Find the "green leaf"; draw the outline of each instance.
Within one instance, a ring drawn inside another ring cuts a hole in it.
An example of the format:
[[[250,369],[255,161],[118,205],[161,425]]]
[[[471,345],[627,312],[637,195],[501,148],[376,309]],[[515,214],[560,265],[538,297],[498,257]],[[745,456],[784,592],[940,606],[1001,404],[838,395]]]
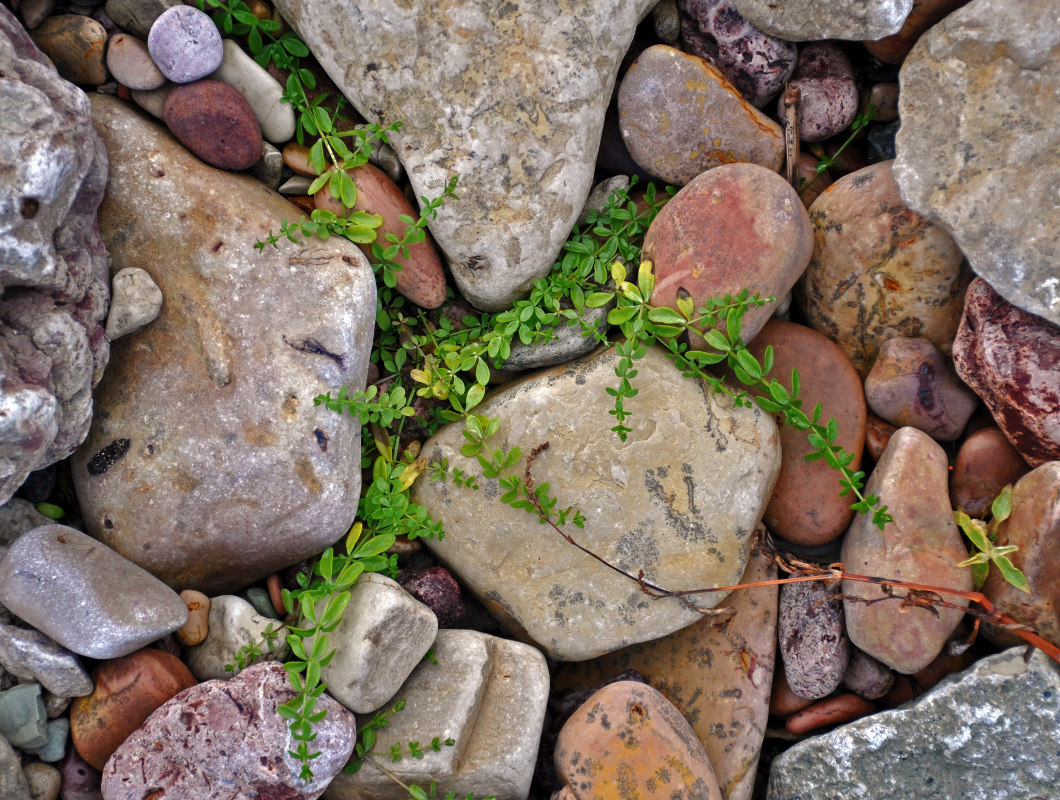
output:
[[[986,524],[979,520],[975,520],[971,518],[963,511],[958,510],[953,513],[957,524],[972,543],[978,550],[986,552],[990,550],[991,546],[986,531]]]
[[[1012,486],[1008,484],[994,500],[991,505],[991,513],[996,523],[1002,522],[1010,516],[1012,509]]]
[[[485,387],[480,383],[476,383],[467,392],[465,404],[465,409],[469,410],[475,407],[481,402],[484,397],[485,391]]]
[[[47,502],[40,502],[35,505],[37,511],[48,518],[58,520],[65,516],[65,512],[61,507]]]
[[[989,572],[989,561],[976,563],[971,566],[972,570],[973,588],[977,590],[981,589],[985,582]]]
[[[719,351],[725,353],[729,352],[731,348],[729,342],[721,332],[715,329],[711,329],[705,333],[704,338],[707,344]]]
[[[747,350],[742,348],[735,351],[735,357],[740,367],[755,381],[759,380],[762,376],[762,371],[761,366],[755,357]]]
[[[1007,556],[1001,555],[993,558],[993,563],[997,566],[1005,580],[1015,588],[1030,595],[1029,582],[1023,573],[1011,563]]]
[[[589,308],[598,308],[607,305],[614,297],[614,293],[604,292],[593,292],[585,300],[585,306]]]
[[[627,306],[620,308],[615,308],[610,311],[607,318],[608,323],[616,326],[625,324],[634,318],[639,312],[640,308],[637,306]]]
[[[353,558],[361,559],[381,554],[394,545],[396,538],[393,534],[387,533],[383,534],[379,534],[363,542],[352,554]]]
[[[292,35],[286,35],[280,38],[280,43],[287,52],[296,57],[307,57],[310,53],[308,47],[299,39]]]
[[[685,318],[681,314],[669,307],[654,307],[648,313],[648,318],[651,322],[660,324],[678,326],[683,326],[685,322]]]

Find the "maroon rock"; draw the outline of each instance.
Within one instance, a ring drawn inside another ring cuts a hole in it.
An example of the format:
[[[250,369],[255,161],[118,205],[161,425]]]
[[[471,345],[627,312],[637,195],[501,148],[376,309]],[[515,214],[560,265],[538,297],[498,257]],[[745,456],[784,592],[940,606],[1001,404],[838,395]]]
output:
[[[858,109],[858,92],[851,63],[843,51],[832,42],[814,42],[803,47],[789,85],[800,90],[801,98],[799,109],[799,136],[803,141],[812,142],[822,141],[847,129],[853,121]],[[777,113],[784,113],[781,107]]]
[[[783,660],[788,685],[794,694],[809,699],[819,699],[831,694],[840,684],[850,659],[851,647],[844,633],[842,603],[832,595],[838,595],[839,587],[822,581],[808,581],[781,585],[780,589],[778,619],[779,651]]]
[[[211,680],[183,691],[161,706],[113,755],[103,771],[103,790],[107,800],[143,800],[150,797],[194,798],[198,800],[230,800],[235,796],[277,800],[316,800],[350,757],[357,732],[354,715],[326,694],[317,700],[316,709],[327,714],[315,727],[316,737],[311,746],[322,754],[311,762],[314,778],[308,785],[299,779],[300,766],[288,753],[296,746],[287,723],[277,712],[277,707],[294,697],[285,669],[277,662],[266,662],[249,667],[230,681]]]
[[[217,80],[201,80],[176,87],[169,93],[164,106],[164,118],[168,127],[184,145],[203,161],[221,169],[236,170],[248,169],[258,161],[262,154],[262,140],[259,126],[250,105],[235,87]]]
[[[62,779],[61,800],[103,800],[101,789],[101,775],[99,771],[84,761],[74,748],[69,748],[59,767]]]
[[[879,460],[891,438],[899,428],[873,414],[870,411],[867,416],[865,446],[865,450],[873,460]]]
[[[830,727],[862,717],[875,712],[876,706],[855,694],[841,694],[821,700],[796,714],[787,720],[785,727],[788,732],[795,734],[804,734],[825,727]]]
[[[963,316],[953,347],[953,357],[957,373],[987,405],[1002,431],[1031,466],[1038,466],[1048,461],[1060,459],[1060,327],[1009,304],[985,282],[977,277],[968,288]]]
[[[966,437],[957,454],[950,480],[950,497],[953,508],[961,510],[973,517],[985,517],[989,512],[991,503],[1006,486],[1015,482],[1029,471],[1029,466],[1000,429],[991,425],[976,431]]]
[[[404,570],[399,573],[398,582],[408,593],[431,609],[438,618],[439,629],[453,627],[465,617],[466,610],[461,598],[459,585],[453,576],[443,567],[436,566],[424,569]]]

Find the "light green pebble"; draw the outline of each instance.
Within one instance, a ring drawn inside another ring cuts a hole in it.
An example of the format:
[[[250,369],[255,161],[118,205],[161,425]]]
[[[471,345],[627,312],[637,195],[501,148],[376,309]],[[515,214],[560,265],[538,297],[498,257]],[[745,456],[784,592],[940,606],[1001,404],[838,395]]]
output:
[[[42,748],[48,742],[47,727],[47,716],[41,694],[41,686],[37,683],[27,683],[19,685],[0,693],[0,733],[15,747],[22,749]]]
[[[34,749],[27,749],[26,752],[38,758],[43,762],[52,763],[60,761],[65,757],[67,749],[67,742],[70,732],[70,721],[66,716],[48,721],[47,726],[47,742],[41,747]]]

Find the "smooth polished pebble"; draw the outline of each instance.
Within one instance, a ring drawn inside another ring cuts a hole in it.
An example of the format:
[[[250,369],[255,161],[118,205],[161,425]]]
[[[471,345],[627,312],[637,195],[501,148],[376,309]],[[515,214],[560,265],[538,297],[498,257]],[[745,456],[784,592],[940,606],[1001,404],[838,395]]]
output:
[[[165,10],[152,24],[147,42],[152,59],[167,78],[176,83],[188,83],[205,77],[216,70],[221,64],[223,56],[223,44],[219,31],[209,16],[196,8],[184,4]]]
[[[295,135],[295,118],[294,107],[281,99],[284,93],[284,87],[250,56],[232,39],[225,39],[223,43],[223,57],[220,66],[209,77],[226,83],[237,89],[251,107],[258,122],[263,138],[269,142],[283,144]]]
[[[46,763],[34,762],[23,766],[23,770],[32,800],[57,800],[62,787],[62,777],[58,769]]]
[[[192,646],[200,644],[207,636],[209,629],[209,615],[211,604],[209,597],[202,593],[195,590],[186,589],[179,593],[180,598],[185,604],[188,610],[188,620],[175,634],[179,642],[186,646]]]
[[[110,37],[108,41],[106,60],[108,69],[116,81],[130,89],[148,91],[159,88],[166,83],[167,79],[152,59],[146,43],[140,39],[127,33],[119,33]]]

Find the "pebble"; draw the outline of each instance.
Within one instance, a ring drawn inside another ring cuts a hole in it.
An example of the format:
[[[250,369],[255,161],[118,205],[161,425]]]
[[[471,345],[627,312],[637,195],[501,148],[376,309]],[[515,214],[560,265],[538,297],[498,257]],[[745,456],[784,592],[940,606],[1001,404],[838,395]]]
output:
[[[966,4],[970,0],[913,0],[912,7],[900,29],[896,33],[864,43],[865,48],[878,59],[887,64],[901,64],[920,37],[929,29],[953,11]]]
[[[183,5],[181,0],[107,0],[104,9],[106,14],[116,25],[143,40],[147,40],[151,28],[155,21],[160,15],[169,9]]]
[[[73,744],[83,759],[100,771],[115,750],[159,707],[178,693],[197,684],[196,679],[184,664],[174,656],[159,650],[148,648],[120,658],[104,662],[94,671],[95,688],[90,696],[77,699],[72,705],[70,716]]]
[[[621,81],[618,92],[618,111],[622,136],[631,156],[644,169],[667,182],[682,186],[713,167],[736,162],[748,162],[776,172],[781,168],[784,150],[782,129],[743,98],[718,69],[705,60],[664,45],[655,45],[641,53]]]
[[[18,755],[4,736],[0,734],[0,796],[8,800],[33,800]]]
[[[70,720],[65,717],[47,720],[46,730],[47,742],[39,748],[25,748],[25,753],[46,762],[53,763],[61,761],[65,756],[67,748],[66,744],[70,734]]]
[[[214,80],[202,80],[176,87],[166,98],[164,106],[164,118],[168,127],[185,146],[205,162],[222,169],[239,170],[252,168],[262,157],[262,137],[253,110],[238,90],[226,83]]]
[[[278,573],[273,573],[267,577],[266,582],[267,589],[274,613],[282,618],[287,613],[282,594],[283,587],[282,576]]]
[[[402,588],[410,595],[428,608],[435,614],[439,628],[449,628],[456,627],[466,615],[466,609],[461,597],[460,586],[448,570],[440,566],[426,568],[402,570],[397,577]]]
[[[816,42],[802,46],[789,85],[800,90],[801,96],[799,107],[799,138],[807,142],[820,142],[844,131],[851,125],[858,110],[859,95],[849,57],[833,42]],[[783,116],[783,97],[778,104],[778,115]]]
[[[733,0],[733,4],[746,19],[771,34],[795,41],[810,41],[828,39],[875,39],[895,33],[900,29],[915,0],[830,0],[824,3],[818,0]]]
[[[867,138],[868,145],[867,156],[868,163],[876,163],[893,160],[897,155],[896,137],[901,125],[900,119],[887,124],[875,126],[870,129]]]
[[[23,770],[32,800],[57,800],[62,786],[62,777],[58,769],[48,764],[40,762],[35,762],[26,765]],[[4,794],[4,798],[10,798],[10,795]]]
[[[891,438],[898,428],[875,415],[870,411],[867,416],[865,450],[873,461],[878,461],[885,449]]]
[[[243,594],[245,598],[258,613],[264,618],[277,620],[281,619],[273,607],[272,602],[266,589],[258,586],[246,588]]]
[[[188,618],[184,626],[177,630],[175,635],[181,644],[187,646],[199,645],[207,636],[209,629],[209,616],[211,605],[210,599],[204,594],[195,590],[185,589],[178,594],[188,610]]]
[[[800,152],[797,170],[797,186],[801,187],[798,191],[804,205],[809,208],[821,193],[825,191],[833,182],[831,174],[827,169],[822,172],[818,173],[816,168],[819,160],[809,153]]]
[[[160,120],[164,120],[164,112],[165,102],[169,95],[179,84],[168,83],[156,90],[144,91],[133,90],[131,94],[132,100],[141,108]]]
[[[791,716],[785,723],[786,730],[793,734],[806,734],[827,727],[832,727],[846,723],[874,713],[877,706],[855,694],[840,694],[820,700]]]
[[[39,631],[0,624],[0,662],[7,671],[21,678],[34,680],[53,693],[62,697],[76,697],[86,695],[92,691],[92,681],[77,656],[67,650]]]
[[[966,436],[957,453],[950,479],[950,495],[952,507],[963,511],[972,517],[981,518],[989,515],[991,504],[1004,487],[1015,482],[1030,470],[1027,463],[999,428],[991,426],[976,431]]]
[[[787,681],[782,658],[778,659],[776,663],[770,697],[769,712],[771,716],[787,717],[804,709],[813,704],[814,700],[802,697],[793,691]]]
[[[273,145],[264,140],[262,156],[252,169],[253,174],[263,183],[273,189],[279,189],[283,175],[283,161],[281,152]]]
[[[105,330],[108,337],[112,340],[134,333],[157,318],[163,302],[162,292],[146,271],[140,268],[125,268],[118,271],[112,278],[112,299]]]
[[[897,120],[899,115],[898,107],[899,85],[894,82],[882,82],[871,85],[867,103],[875,106],[873,120],[882,123],[888,123]]]
[[[74,748],[70,748],[66,756],[60,764],[60,771],[62,778],[62,800],[104,800],[101,790],[101,773],[83,760]]]
[[[21,4],[17,6],[20,15],[24,25],[29,30],[33,30],[38,26],[49,16],[53,13],[55,6],[55,0],[22,0]]]
[[[501,367],[506,370],[522,370],[535,369],[567,363],[587,355],[599,345],[597,338],[585,332],[593,329],[602,337],[608,330],[607,316],[614,305],[614,301],[593,309],[583,307],[579,313],[577,323],[562,319],[553,327],[543,329],[549,331],[551,338],[547,340],[535,340],[525,345],[518,337],[512,342],[509,356],[503,360]],[[569,309],[573,305],[565,299],[560,303],[561,309]]]
[[[839,686],[849,662],[851,647],[845,635],[841,601],[833,598],[839,588],[822,580],[785,584],[780,587],[778,621],[779,650],[784,662],[787,684],[795,694],[810,699],[818,699],[828,696]],[[800,577],[799,572],[791,577]]]
[[[142,40],[126,33],[117,33],[108,40],[106,62],[111,75],[121,84],[133,90],[148,91],[160,88],[167,82],[167,78],[158,68],[152,59],[146,43]]]
[[[48,741],[47,728],[48,720],[41,696],[41,686],[37,683],[23,683],[15,686],[0,693],[0,737],[4,738],[13,746],[22,749],[32,749],[43,747]]]
[[[43,690],[42,697],[48,718],[53,719],[66,714],[72,702],[72,698],[68,697],[61,697],[45,689]]]
[[[251,604],[242,598],[232,595],[222,595],[210,598],[207,636],[200,644],[189,648],[185,651],[185,660],[192,673],[200,680],[217,679],[228,680],[238,673],[226,671],[225,665],[236,664],[236,655],[244,645],[257,642],[263,654],[255,661],[282,658],[286,653],[286,645],[282,631],[271,648],[261,643],[263,633],[270,625],[275,631],[279,626],[274,619],[261,617]]]
[[[31,36],[34,42],[53,62],[60,75],[73,83],[94,86],[107,82],[107,69],[104,57],[107,35],[103,26],[89,17],[78,14],[61,14],[49,17],[32,31]]]
[[[842,677],[841,686],[867,700],[877,700],[885,696],[894,687],[896,680],[895,673],[875,659],[856,648],[852,648],[852,653],[846,669]]]
[[[225,39],[223,43],[223,56],[220,67],[208,76],[212,79],[225,82],[238,90],[253,111],[263,138],[271,143],[285,143],[295,136],[295,121],[294,106],[281,100],[285,88],[232,39]]]
[[[209,16],[196,8],[185,5],[178,5],[164,11],[152,24],[147,39],[148,47],[152,58],[163,74],[174,83],[186,84],[206,77],[221,65],[224,49],[220,33]]]

